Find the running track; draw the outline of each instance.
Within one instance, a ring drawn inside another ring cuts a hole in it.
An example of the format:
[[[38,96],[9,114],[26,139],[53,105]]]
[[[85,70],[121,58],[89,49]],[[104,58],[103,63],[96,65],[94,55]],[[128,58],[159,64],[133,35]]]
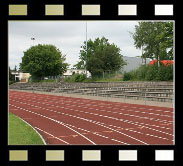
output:
[[[56,144],[65,145],[69,144],[74,145],[78,144],[87,145],[110,145],[114,144],[119,145],[169,145],[174,143],[174,138],[173,131],[174,127],[173,118],[174,114],[172,108],[140,105],[106,101],[77,98],[42,94],[16,91],[10,90],[9,93],[9,111],[25,120],[35,128],[44,138],[47,144]]]

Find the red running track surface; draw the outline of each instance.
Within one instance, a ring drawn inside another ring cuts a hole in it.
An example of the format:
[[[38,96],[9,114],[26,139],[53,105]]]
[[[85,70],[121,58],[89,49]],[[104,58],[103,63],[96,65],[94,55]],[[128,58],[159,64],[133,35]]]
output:
[[[43,137],[47,144],[74,145],[78,144],[81,145],[110,145],[114,144],[119,145],[119,144],[126,145],[170,145],[174,144],[174,123],[173,119],[174,115],[173,108],[131,104],[116,102],[105,101],[59,96],[43,94],[16,91],[10,90],[9,95],[9,111],[23,119],[33,126]]]

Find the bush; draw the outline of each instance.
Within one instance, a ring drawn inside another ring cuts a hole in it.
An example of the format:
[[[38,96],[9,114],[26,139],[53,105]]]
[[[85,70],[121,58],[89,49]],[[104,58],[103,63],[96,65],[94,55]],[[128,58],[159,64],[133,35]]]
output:
[[[87,79],[86,75],[84,74],[74,74],[72,78],[73,81],[76,82],[82,82],[86,79]]]
[[[72,78],[70,77],[66,77],[65,79],[64,77],[64,82],[72,82]]]
[[[166,66],[162,64],[161,63],[159,67],[158,64],[153,64],[155,65],[149,66],[147,68],[146,80],[151,81],[149,80],[162,81],[166,81],[173,80],[173,65]]]
[[[157,73],[156,79],[160,81],[164,81],[173,80],[173,65],[170,65],[166,67],[165,65],[161,65],[159,68],[158,72]]]
[[[123,77],[123,81],[128,81],[133,79],[132,73],[130,72],[125,72]]]
[[[166,66],[162,64],[161,63],[159,67],[157,63],[151,66],[149,65],[144,65],[140,66],[137,70],[134,70],[130,72],[126,73],[124,73],[123,80],[123,81],[127,81],[132,80],[130,81],[138,80],[142,81],[146,80],[147,81],[166,81],[173,80],[173,65]]]
[[[66,82],[82,82],[86,81],[87,78],[85,74],[75,74],[71,77],[67,77],[63,80]]]
[[[144,65],[142,65],[142,67],[141,65],[137,71],[136,69],[136,79],[139,80],[145,80],[146,79],[147,69],[148,66]]]
[[[10,85],[16,82],[16,81],[9,80],[9,85]]]
[[[158,67],[157,63],[151,66],[147,65],[149,66],[146,66],[147,72],[146,73],[145,80],[149,81],[153,80],[151,81],[155,80],[159,80],[157,79],[158,77],[157,78],[158,72]]]

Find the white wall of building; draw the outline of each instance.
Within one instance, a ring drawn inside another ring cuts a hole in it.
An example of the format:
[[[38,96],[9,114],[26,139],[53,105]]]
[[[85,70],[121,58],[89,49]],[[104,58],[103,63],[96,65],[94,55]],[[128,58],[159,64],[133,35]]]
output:
[[[11,74],[15,75],[15,80],[18,78],[19,81],[23,80],[27,80],[25,81],[28,82],[28,80],[31,75],[29,73],[17,72],[13,72],[15,71],[11,72]]]
[[[68,69],[64,74],[63,72],[63,76],[68,77],[66,76],[71,76],[75,73],[76,74],[86,74],[88,79],[90,76],[91,78],[91,73],[90,72],[83,69]]]

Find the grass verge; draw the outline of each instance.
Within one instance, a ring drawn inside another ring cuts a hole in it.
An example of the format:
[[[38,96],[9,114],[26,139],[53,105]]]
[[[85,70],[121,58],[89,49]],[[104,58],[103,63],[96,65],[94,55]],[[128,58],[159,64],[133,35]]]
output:
[[[39,135],[34,131],[32,127],[27,124],[19,118],[13,114],[11,113],[9,113],[9,134],[8,141],[9,145],[44,145],[43,141],[42,140]]]

